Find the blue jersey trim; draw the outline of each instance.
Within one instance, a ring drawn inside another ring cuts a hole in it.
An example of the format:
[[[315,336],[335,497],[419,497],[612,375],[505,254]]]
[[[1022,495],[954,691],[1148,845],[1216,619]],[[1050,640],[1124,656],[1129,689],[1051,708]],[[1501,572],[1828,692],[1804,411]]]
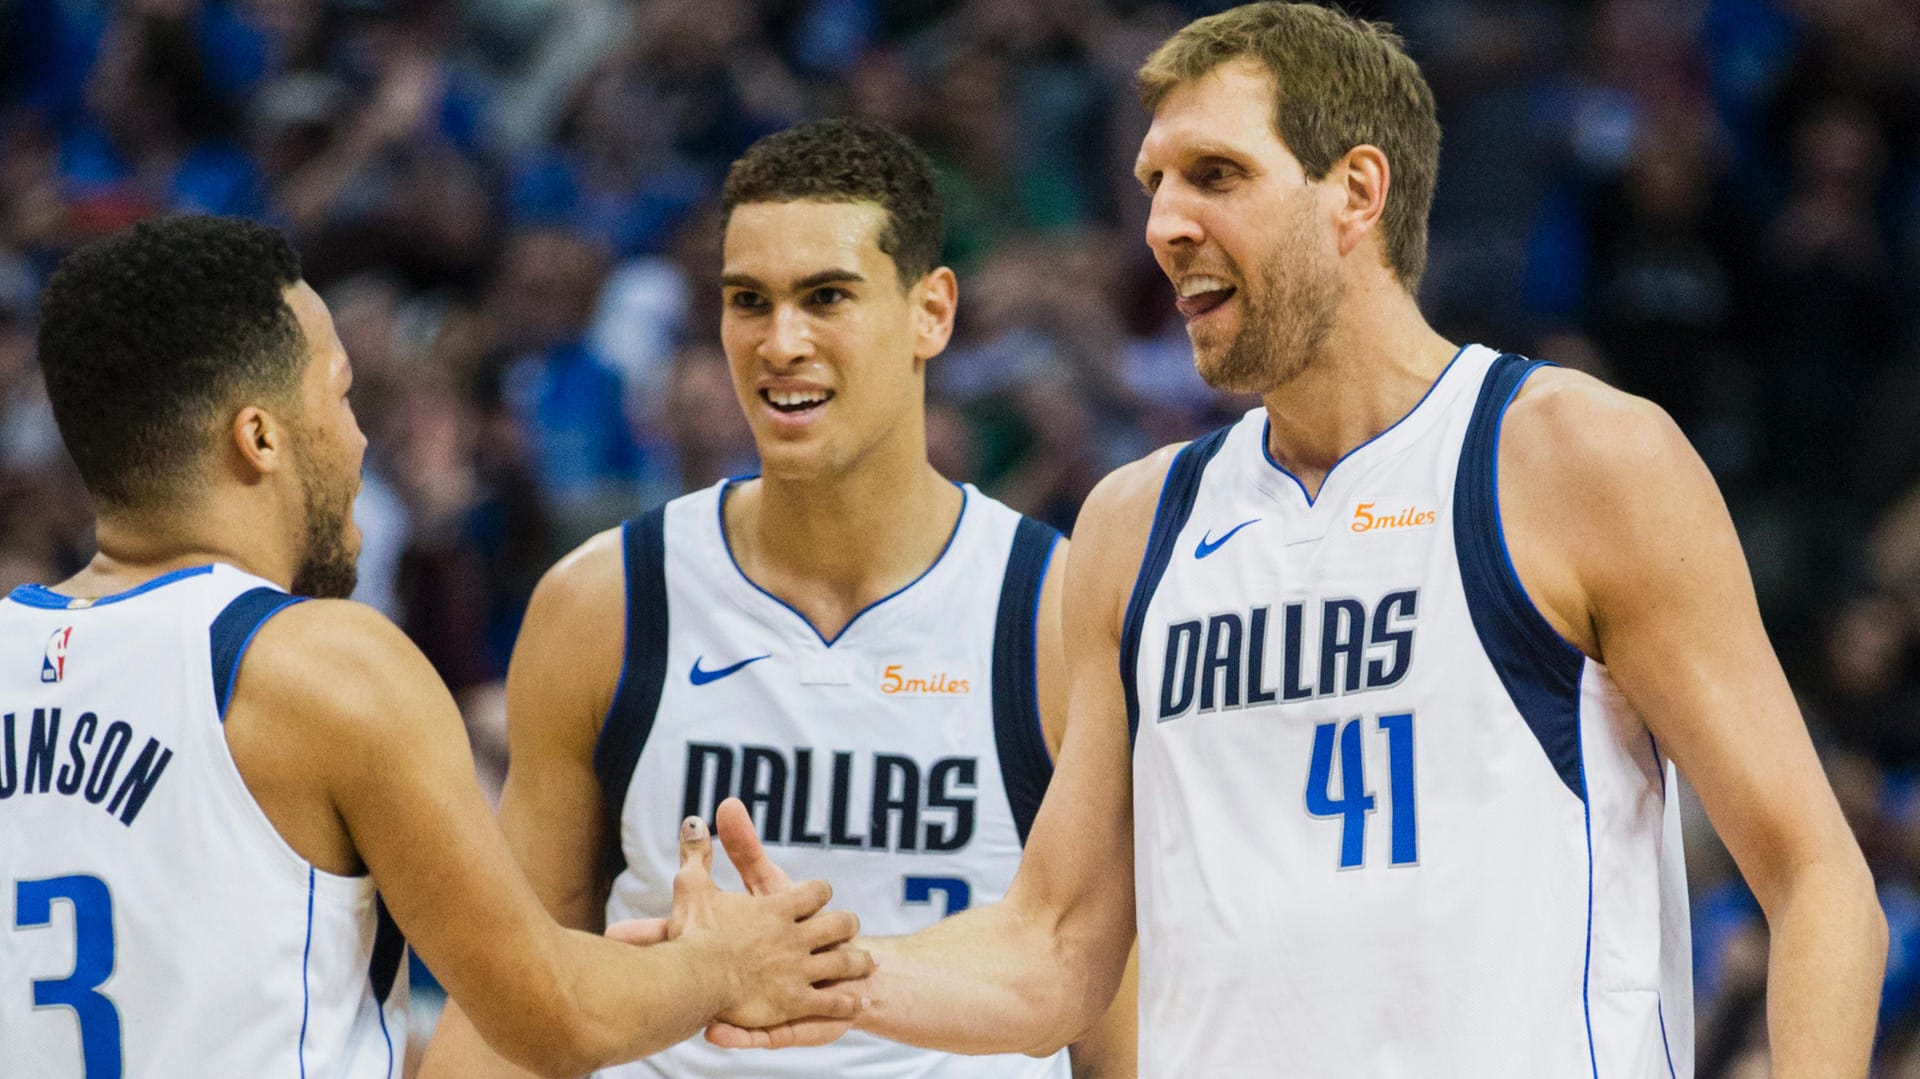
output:
[[[604,853],[608,868],[625,866],[619,842],[619,820],[631,779],[654,723],[665,680],[670,615],[665,573],[664,505],[624,524],[621,533],[624,571],[625,634],[621,675],[593,751],[593,764],[601,786],[606,849]]]
[[[209,633],[212,681],[217,715],[223,723],[235,688],[242,659],[261,627],[282,609],[303,601],[301,597],[292,596],[275,588],[262,586],[250,590],[231,600],[211,624]]]
[[[1060,534],[1050,526],[1023,516],[1017,524],[1006,565],[996,616],[992,656],[992,703],[996,747],[1007,797],[1020,841],[1024,846],[1052,775],[1052,760],[1045,741],[1037,694],[1038,610],[1046,572]]]
[[[951,548],[965,519],[970,500],[964,485],[955,483],[962,496],[962,506],[946,542],[937,556],[919,575],[891,593],[864,606],[831,638],[826,637],[806,616],[788,602],[759,585],[740,566],[732,551],[726,534],[724,508],[728,490],[737,480],[729,479],[722,484],[716,503],[716,513],[722,548],[739,577],[757,591],[790,612],[811,630],[824,646],[829,648],[846,634],[861,617],[909,590],[926,578],[941,562]]]
[[[1505,412],[1528,377],[1543,364],[1509,355],[1498,358],[1489,370],[1469,422],[1460,455],[1454,495],[1454,534],[1458,564],[1471,619],[1482,647],[1512,701],[1568,790],[1585,801],[1585,783],[1579,764],[1579,682],[1586,657],[1561,637],[1537,610],[1520,583],[1507,547],[1499,513],[1497,472],[1500,430]]]
[[[1320,489],[1323,493],[1335,469],[1354,455],[1410,419],[1425,403],[1469,346],[1461,345],[1446,366],[1411,409],[1395,422],[1343,454],[1323,476]],[[1296,485],[1309,507],[1314,505],[1316,496],[1308,493],[1305,484],[1294,474],[1274,460],[1270,448],[1271,421],[1269,417],[1263,426],[1260,442],[1262,455],[1269,465]]]
[[[392,1079],[393,1065],[393,1049],[392,1040],[389,1032],[383,1004],[376,1003],[376,1013],[379,1019],[380,1027],[387,1050],[387,1060],[386,1079]]]
[[[1662,1037],[1663,1050],[1668,1065],[1670,1079],[1677,1079],[1677,1073],[1673,1062],[1671,1049],[1664,1018],[1663,996],[1656,992],[1656,1013],[1659,1020]]]
[[[1190,443],[1177,453],[1164,479],[1142,563],[1124,615],[1120,646],[1120,671],[1126,702],[1130,748],[1137,734],[1140,714],[1136,670],[1147,608],[1173,556],[1176,541],[1192,511],[1207,463],[1216,455],[1233,428],[1228,425]]]
[[[83,604],[85,608],[99,607],[135,597],[187,578],[212,573],[213,565],[202,565],[174,570],[156,577],[125,591],[93,599]],[[25,584],[14,588],[8,597],[14,601],[34,608],[62,610],[75,609],[74,602],[83,598],[63,595],[38,584]]]
[[[1587,909],[1582,988],[1582,1001],[1593,1079],[1598,1079],[1597,1056],[1591,1014],[1591,991],[1590,987],[1593,929],[1594,883],[1594,866],[1591,818],[1591,803],[1582,796],[1582,804],[1587,860]],[[1582,791],[1585,787],[1584,754],[1580,752],[1578,762]],[[1579,737],[1576,730],[1576,744]]]
[[[302,1016],[298,1054],[300,1073],[302,1079],[306,1076],[304,1061],[304,1047],[308,1024],[310,993],[310,988],[308,982],[312,935],[315,882],[315,867],[309,866],[309,892],[307,906],[307,919],[305,943],[303,949],[302,972]]]

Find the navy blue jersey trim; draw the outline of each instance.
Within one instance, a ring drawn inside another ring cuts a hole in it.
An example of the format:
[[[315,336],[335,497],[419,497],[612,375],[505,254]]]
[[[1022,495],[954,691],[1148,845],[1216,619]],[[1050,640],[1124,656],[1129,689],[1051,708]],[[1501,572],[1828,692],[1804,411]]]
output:
[[[211,672],[217,715],[223,723],[233,693],[242,659],[259,629],[280,610],[302,601],[301,597],[292,596],[275,588],[261,586],[249,590],[232,599],[210,625]]]
[[[1558,634],[1533,605],[1519,581],[1509,555],[1499,514],[1497,469],[1499,436],[1504,413],[1528,376],[1544,364],[1506,354],[1494,361],[1483,384],[1463,442],[1455,486],[1454,529],[1457,556],[1471,619],[1482,646],[1512,700],[1562,781],[1577,798],[1586,799],[1581,760],[1579,721],[1579,680],[1586,658]]]
[[[1431,396],[1469,346],[1461,345],[1446,366],[1411,409],[1392,424],[1346,452],[1323,475],[1319,490],[1324,491],[1332,474],[1339,466],[1362,450],[1411,418]],[[1270,466],[1296,485],[1309,507],[1314,506],[1316,495],[1308,493],[1306,486],[1297,476],[1273,459],[1270,446],[1271,425],[1270,418],[1262,428],[1261,449],[1263,457]]]
[[[832,638],[825,637],[808,617],[785,600],[759,585],[740,566],[732,551],[726,534],[724,508],[728,490],[738,480],[730,478],[722,484],[717,501],[716,514],[721,544],[737,574],[753,589],[790,612],[812,631],[825,647],[830,648],[847,633],[860,618],[911,589],[934,571],[951,549],[965,519],[970,500],[965,485],[955,483],[962,496],[961,508],[946,542],[937,556],[919,575],[896,590],[862,607]]]
[[[376,930],[369,965],[370,986],[377,1002],[382,1005],[386,1003],[397,980],[398,972],[405,953],[406,941],[384,901],[384,897],[376,893]]]
[[[1217,453],[1232,429],[1230,424],[1190,443],[1176,455],[1164,481],[1143,560],[1124,616],[1120,648],[1120,672],[1125,693],[1130,747],[1137,733],[1140,711],[1136,672],[1144,620],[1149,603],[1172,558],[1175,542],[1191,513],[1206,465]]]
[[[124,591],[83,602],[85,608],[104,606],[138,596],[183,579],[211,573],[213,568],[210,564],[171,571]],[[83,598],[66,596],[36,584],[24,584],[13,589],[8,598],[23,605],[37,608],[62,610],[75,609],[75,601]]]
[[[992,701],[996,745],[1006,793],[1021,843],[1025,844],[1054,769],[1042,729],[1037,690],[1038,608],[1049,561],[1061,534],[1050,526],[1023,516],[1016,528],[1006,566],[997,611],[992,658]]]
[[[315,884],[315,868],[309,865],[309,891],[307,903],[306,931],[302,963],[302,1015],[297,1053],[301,1078],[305,1079],[304,1046],[308,1025],[310,1006],[310,987],[309,968],[310,964]]]
[[[602,792],[608,865],[624,865],[624,857],[619,848],[619,822],[628,786],[653,726],[665,679],[669,624],[668,596],[665,578],[664,505],[626,523],[622,529],[626,618],[623,663],[619,683],[594,748],[593,762]]]

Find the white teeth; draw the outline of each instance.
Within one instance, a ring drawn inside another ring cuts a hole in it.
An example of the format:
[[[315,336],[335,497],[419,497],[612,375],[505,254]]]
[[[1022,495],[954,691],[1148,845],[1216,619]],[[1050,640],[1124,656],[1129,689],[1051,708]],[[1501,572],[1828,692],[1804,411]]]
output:
[[[823,402],[828,398],[828,392],[821,390],[793,391],[786,390],[767,390],[767,397],[770,402],[780,407],[792,407]]]
[[[1178,285],[1178,293],[1181,298],[1189,298],[1203,293],[1226,290],[1233,287],[1230,283],[1220,278],[1203,275],[1184,278]]]

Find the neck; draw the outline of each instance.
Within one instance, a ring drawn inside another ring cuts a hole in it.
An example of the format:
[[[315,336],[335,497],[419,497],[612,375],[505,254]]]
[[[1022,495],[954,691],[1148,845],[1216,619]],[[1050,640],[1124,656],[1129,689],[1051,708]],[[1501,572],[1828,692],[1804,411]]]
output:
[[[727,502],[723,515],[728,542],[741,569],[755,582],[799,610],[829,640],[861,610],[912,582],[939,558],[954,530],[963,500],[960,491],[931,467],[923,451],[912,454],[876,454],[845,475],[801,478],[770,475],[741,486]]]
[[[248,524],[244,515],[220,511],[212,498],[187,510],[147,513],[119,509],[99,511],[95,527],[97,552],[81,571],[56,589],[65,594],[90,598],[118,593],[175,570],[217,562],[227,564],[288,589],[296,569],[293,555],[276,550],[278,536],[267,535],[255,524]]]
[[[1270,422],[1268,449],[1274,460],[1298,478],[1310,494],[1316,494],[1326,475],[1343,456],[1404,418],[1429,390],[1458,349],[1427,325],[1413,300],[1397,283],[1389,279],[1349,293],[1329,338],[1300,374],[1262,397]]]

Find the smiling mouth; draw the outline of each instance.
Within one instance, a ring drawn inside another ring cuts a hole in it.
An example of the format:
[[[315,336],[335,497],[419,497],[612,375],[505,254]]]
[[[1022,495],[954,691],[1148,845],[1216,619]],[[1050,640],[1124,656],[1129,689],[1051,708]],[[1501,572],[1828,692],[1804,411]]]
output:
[[[1190,320],[1214,310],[1226,302],[1237,293],[1237,288],[1223,281],[1216,281],[1218,287],[1197,289],[1187,293],[1176,293],[1176,307],[1184,317]]]
[[[789,415],[806,413],[823,405],[834,397],[834,392],[827,390],[806,390],[802,391],[763,389],[758,394],[768,405],[778,412]]]

